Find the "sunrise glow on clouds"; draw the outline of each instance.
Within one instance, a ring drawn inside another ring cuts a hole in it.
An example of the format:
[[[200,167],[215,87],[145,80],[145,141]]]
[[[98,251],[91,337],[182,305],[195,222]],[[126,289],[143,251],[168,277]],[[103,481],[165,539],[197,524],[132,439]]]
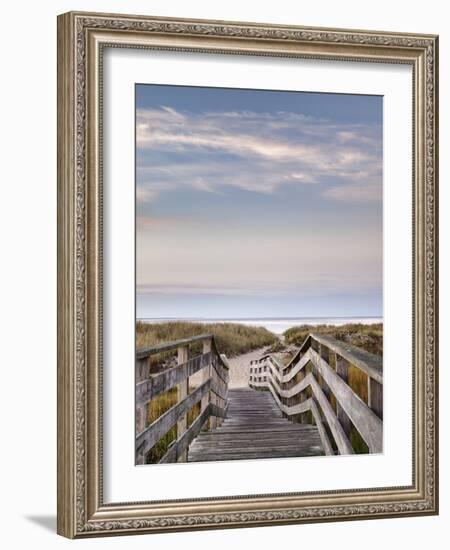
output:
[[[141,85],[137,87],[136,137],[137,157],[136,177],[137,281],[137,317],[221,317],[339,315],[380,315],[382,306],[382,100],[378,97],[337,96],[333,94],[311,94]]]

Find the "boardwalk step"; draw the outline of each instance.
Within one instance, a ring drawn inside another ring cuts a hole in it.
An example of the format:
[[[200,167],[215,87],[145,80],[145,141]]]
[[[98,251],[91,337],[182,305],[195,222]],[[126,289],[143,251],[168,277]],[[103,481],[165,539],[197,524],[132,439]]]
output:
[[[312,425],[295,424],[283,417],[271,394],[266,392],[244,388],[230,390],[228,396],[228,414],[221,426],[211,431],[201,432],[189,447],[188,461],[193,462],[266,458],[274,458],[323,455],[324,453],[319,433],[316,427]]]

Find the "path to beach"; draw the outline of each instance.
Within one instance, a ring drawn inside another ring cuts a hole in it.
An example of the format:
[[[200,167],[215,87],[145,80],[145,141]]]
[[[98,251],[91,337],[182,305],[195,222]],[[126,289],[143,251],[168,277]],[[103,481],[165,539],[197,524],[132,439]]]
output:
[[[250,361],[261,357],[270,347],[263,347],[245,354],[230,358],[228,360],[230,367],[230,373],[229,388],[248,387]]]

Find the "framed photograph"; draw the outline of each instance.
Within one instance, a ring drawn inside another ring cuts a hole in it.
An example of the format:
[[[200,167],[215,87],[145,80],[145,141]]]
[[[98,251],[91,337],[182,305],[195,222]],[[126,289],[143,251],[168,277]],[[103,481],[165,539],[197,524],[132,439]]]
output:
[[[438,37],[429,35],[72,12],[58,17],[58,532],[69,538],[434,514],[438,513],[437,249]]]

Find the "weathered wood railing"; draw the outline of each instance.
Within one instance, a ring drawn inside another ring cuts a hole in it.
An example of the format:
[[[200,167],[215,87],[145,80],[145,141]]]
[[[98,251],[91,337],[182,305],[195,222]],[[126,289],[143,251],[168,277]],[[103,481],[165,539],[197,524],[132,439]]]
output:
[[[256,389],[269,389],[284,415],[295,421],[316,424],[319,431],[324,449],[326,454],[352,454],[356,452],[364,452],[377,453],[382,452],[383,440],[383,370],[381,357],[330,337],[316,334],[310,334],[295,355],[287,365],[280,364],[275,357],[268,355],[251,362],[249,386]]]
[[[220,425],[226,415],[229,372],[229,368],[226,356],[218,353],[213,335],[206,334],[138,350],[136,354],[136,464],[144,464],[148,453],[173,427],[177,427],[177,436],[159,462],[183,462],[187,460],[187,452],[190,444],[203,427],[212,429]],[[177,388],[177,403],[149,424],[148,419],[148,407],[151,401],[175,387]],[[162,369],[161,362],[155,367],[151,360],[155,355],[177,350],[177,365],[170,368]],[[188,428],[187,422],[188,414],[199,403],[200,410],[198,415]],[[192,347],[202,344],[202,353],[192,357]],[[195,384],[192,388],[189,380]]]

